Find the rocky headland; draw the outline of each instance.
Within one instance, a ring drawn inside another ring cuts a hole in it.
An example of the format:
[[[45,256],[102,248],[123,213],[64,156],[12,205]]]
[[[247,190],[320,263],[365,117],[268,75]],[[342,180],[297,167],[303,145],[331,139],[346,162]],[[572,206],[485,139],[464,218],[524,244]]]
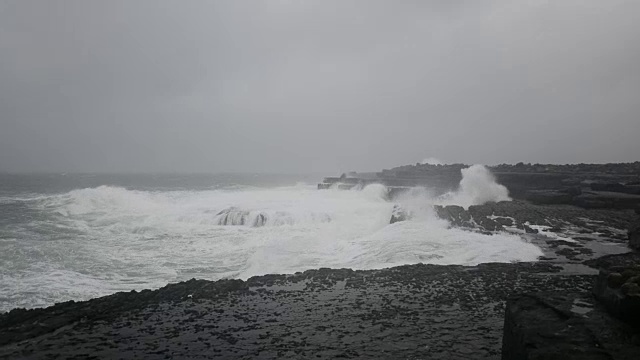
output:
[[[640,209],[640,162],[633,163],[556,165],[552,164],[526,164],[520,163],[513,165],[505,164],[487,167],[495,177],[497,182],[507,187],[512,198],[529,201],[540,205],[558,204],[573,205],[584,208],[633,209]],[[319,190],[334,187],[346,189],[359,185],[380,183],[388,187],[392,196],[410,187],[425,186],[439,193],[455,190],[462,178],[461,170],[469,166],[464,164],[439,165],[423,164],[401,166],[375,173],[361,173],[353,172],[337,177],[327,177],[318,186]]]
[[[635,193],[640,173],[640,162],[629,164],[585,165],[502,165],[491,168],[498,181],[507,187],[514,200],[471,206],[435,206],[435,213],[454,227],[489,234],[500,232],[516,233],[543,249],[544,256],[534,263],[492,263],[469,266],[410,265],[378,270],[320,269],[285,275],[268,275],[242,280],[192,280],[166,286],[157,290],[132,291],[81,302],[67,302],[40,309],[16,309],[0,315],[0,359],[98,358],[151,359],[180,358],[389,358],[428,359],[637,359],[640,354],[640,217]],[[356,173],[326,180],[319,188],[338,186],[345,188],[381,181],[391,189],[390,198],[408,187],[433,183],[442,193],[454,189],[464,165],[417,165],[360,176]],[[390,222],[404,221],[412,215],[400,207],[395,207]],[[231,210],[219,215],[223,222],[242,218]]]

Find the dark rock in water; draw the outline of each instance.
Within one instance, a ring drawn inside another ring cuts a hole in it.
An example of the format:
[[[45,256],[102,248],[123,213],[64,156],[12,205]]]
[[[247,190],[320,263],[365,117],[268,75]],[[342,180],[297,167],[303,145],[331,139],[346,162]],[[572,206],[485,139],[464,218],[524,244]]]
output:
[[[221,211],[216,215],[217,219],[217,225],[231,225],[236,226],[249,225],[253,227],[260,227],[265,225],[267,221],[267,216],[262,213],[253,214],[249,211],[241,210],[235,207],[231,207]]]
[[[496,204],[495,202],[489,202],[482,205],[473,205],[469,206],[468,211],[475,220],[475,218],[484,217],[488,217],[494,215],[494,208]]]
[[[599,256],[626,251],[627,237],[626,230],[637,217],[630,210],[588,209],[567,205],[537,205],[521,200],[491,202],[481,205],[470,206],[467,211],[458,206],[434,206],[435,211],[439,217],[448,221],[453,226],[470,229],[483,234],[492,234],[498,231],[516,232],[530,234],[538,234],[542,236],[523,235],[530,241],[540,246],[551,255],[563,261],[580,262]],[[561,244],[563,246],[547,246],[555,242],[550,239],[560,239],[566,237],[574,241]],[[602,246],[602,241],[609,245]],[[612,242],[617,245],[611,247]]]
[[[258,227],[263,226],[266,224],[267,218],[264,214],[261,213],[257,215],[254,220],[253,227]]]
[[[640,250],[640,220],[639,220],[634,223],[633,223],[628,231],[629,245],[629,247],[634,248],[632,249]]]
[[[589,294],[566,292],[543,292],[540,293],[517,295],[508,299],[506,307],[502,353],[502,360],[541,359],[637,359],[640,352],[640,343],[638,339],[640,330],[622,322],[609,315],[603,307]]]
[[[438,217],[445,220],[449,221],[453,226],[462,227],[473,227],[471,216],[463,207],[455,205],[441,206],[437,205],[434,208]]]
[[[393,209],[392,210],[392,214],[390,220],[390,224],[393,224],[397,222],[404,221],[408,220],[410,218],[410,214],[403,208],[399,205],[394,205]]]
[[[559,250],[555,251],[556,254],[561,255],[565,257],[570,260],[579,261],[582,254],[585,254],[590,255],[594,252],[590,249],[582,247],[575,248],[571,247],[564,247]]]
[[[502,226],[513,226],[514,224],[512,219],[511,218],[499,217],[494,219],[495,221],[496,222]]]
[[[501,224],[494,220],[487,217],[478,217],[477,220],[474,216],[474,221],[484,229],[491,232],[504,230],[504,228]]]
[[[244,225],[247,217],[249,213],[248,211],[243,211],[239,209],[234,207],[230,207],[221,211],[217,214],[217,225]]]
[[[477,224],[487,231],[500,231],[504,230],[504,226],[493,218],[494,212],[491,205],[495,205],[495,203],[487,203],[489,206],[480,205],[470,206],[468,210],[474,221]]]
[[[548,206],[532,204],[525,201],[516,200],[493,203],[491,202],[483,205],[473,206],[469,208],[470,213],[472,210],[474,219],[479,216],[491,217],[495,219],[497,217],[509,217],[514,219],[517,227],[524,230],[526,225],[540,225],[553,227],[565,227],[570,224],[570,225],[581,228],[593,228],[593,231],[600,228],[597,224],[605,224],[610,227],[618,229],[628,229],[631,222],[636,218],[632,212],[627,211],[604,209],[587,209],[566,205],[558,205]],[[593,221],[592,225],[587,221]]]
[[[455,205],[441,206],[434,206],[437,216],[442,219],[449,221],[452,226],[459,227],[472,228],[479,227],[479,230],[487,233],[504,230],[504,226],[512,226],[514,221],[509,218],[493,216],[493,210],[490,204],[496,203],[489,203],[484,205],[471,206],[466,211],[463,207]]]

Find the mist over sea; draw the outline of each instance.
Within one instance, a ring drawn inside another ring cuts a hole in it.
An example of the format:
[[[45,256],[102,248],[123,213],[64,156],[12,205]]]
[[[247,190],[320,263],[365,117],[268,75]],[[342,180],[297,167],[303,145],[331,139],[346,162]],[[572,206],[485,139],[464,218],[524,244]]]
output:
[[[195,278],[214,280],[225,278],[241,278],[270,273],[291,273],[320,267],[370,269],[417,263],[473,265],[486,262],[534,261],[542,254],[540,249],[516,235],[503,233],[488,235],[452,228],[434,215],[432,205],[438,203],[468,205],[508,199],[506,189],[495,183],[484,167],[475,166],[463,171],[463,179],[457,192],[439,198],[426,189],[416,189],[406,196],[390,201],[382,184],[349,190],[317,190],[318,175],[222,174],[218,175],[142,174],[135,175],[89,174],[0,174],[0,312],[17,307],[40,307],[67,300],[83,300],[116,292],[160,287],[169,283]],[[410,221],[388,224],[394,204],[400,204],[415,215]]]

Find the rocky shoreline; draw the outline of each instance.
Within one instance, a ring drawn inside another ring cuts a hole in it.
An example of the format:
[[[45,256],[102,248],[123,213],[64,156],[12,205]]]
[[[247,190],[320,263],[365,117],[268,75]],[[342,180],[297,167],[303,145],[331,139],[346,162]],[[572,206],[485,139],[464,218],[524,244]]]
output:
[[[640,162],[632,163],[560,165],[548,164],[527,164],[519,163],[514,165],[504,164],[487,167],[493,174],[498,182],[508,188],[511,197],[542,205],[559,204],[572,205],[584,208],[630,209],[640,209]],[[411,187],[425,186],[439,194],[454,190],[462,179],[461,170],[469,166],[464,164],[439,165],[423,164],[401,166],[375,173],[361,173],[353,172],[337,177],[327,177],[318,185],[318,189],[325,189],[333,187],[344,189],[375,183],[386,185],[390,190],[391,197]]]
[[[520,263],[515,264],[485,264],[474,267],[422,265],[414,265],[374,271],[354,271],[347,269],[321,269],[290,275],[271,275],[252,278],[246,281],[224,280],[215,282],[195,280],[169,285],[159,290],[123,293],[83,302],[68,302],[44,309],[15,310],[0,316],[0,358],[209,358],[213,357],[262,358],[298,357],[347,358],[500,358],[502,326],[506,300],[512,293],[538,291],[577,291],[587,295],[597,275],[577,275],[559,266],[548,263]]]
[[[562,319],[574,317],[572,331],[562,338],[575,347],[588,350],[595,346],[588,338],[578,334],[577,325],[585,313],[598,314],[591,327],[606,325],[613,332],[600,346],[618,345],[613,359],[633,358],[618,355],[635,354],[640,350],[639,331],[606,314],[590,292],[598,278],[596,269],[539,262],[506,264],[492,263],[470,267],[458,266],[412,265],[380,270],[320,269],[289,275],[270,275],[250,278],[246,281],[234,280],[209,281],[195,280],[168,285],[158,290],[116,294],[84,302],[67,302],[43,309],[15,310],[0,316],[0,358],[48,359],[53,358],[264,358],[440,358],[461,359],[474,358],[497,359],[513,353],[526,336],[518,335],[519,343],[512,340],[515,328],[521,329],[548,321],[543,328],[550,331],[563,324],[555,318],[540,318],[547,310],[538,311],[522,304],[523,299],[561,294],[561,299],[544,306],[554,314],[563,309]],[[609,256],[603,261],[591,265],[634,263],[640,258],[637,253]],[[543,337],[552,350],[564,349],[563,342]]]
[[[568,359],[635,359],[640,352],[640,325],[637,321],[640,295],[640,219],[635,206],[578,206],[573,197],[566,203],[541,203],[525,198],[528,191],[566,192],[567,181],[563,180],[561,189],[543,181],[545,188],[517,190],[517,181],[507,186],[516,190],[515,200],[468,207],[450,206],[435,207],[436,213],[455,227],[488,234],[507,232],[518,234],[541,248],[545,255],[536,263],[491,263],[469,266],[409,265],[380,270],[320,269],[285,275],[264,275],[245,280],[193,280],[169,285],[157,290],[121,293],[81,302],[67,302],[40,309],[16,309],[0,315],[0,359],[100,358],[149,359],[182,358],[274,358],[541,359],[562,357]],[[609,180],[637,176],[638,167],[633,165],[606,168],[582,166],[546,169],[549,174],[593,174],[580,180],[580,193],[605,168]],[[516,165],[502,168],[503,173],[527,173],[531,166]],[[390,222],[405,220],[410,214],[396,207]],[[451,174],[455,166],[441,173],[442,180]],[[626,179],[621,189],[626,191],[633,181]]]

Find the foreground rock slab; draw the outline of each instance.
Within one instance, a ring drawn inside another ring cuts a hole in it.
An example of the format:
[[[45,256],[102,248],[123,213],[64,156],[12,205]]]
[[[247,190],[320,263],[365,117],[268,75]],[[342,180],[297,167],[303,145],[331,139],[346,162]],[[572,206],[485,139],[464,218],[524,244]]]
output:
[[[215,282],[196,280],[170,285],[158,290],[117,294],[85,302],[59,304],[45,309],[17,310],[0,315],[0,358],[50,359],[55,358],[100,358],[149,359],[182,358],[206,359],[211,358],[391,358],[500,359],[506,298],[515,293],[538,291],[570,291],[588,295],[596,276],[569,274],[560,267],[547,263],[520,263],[516,264],[485,264],[474,267],[423,265],[413,265],[381,270],[363,271],[319,269],[293,275],[272,275],[252,278],[246,281],[228,280]]]
[[[640,355],[640,304],[636,281],[640,280],[640,253],[633,252],[625,254],[611,255],[584,262],[588,265],[599,269],[599,274],[591,293],[567,291],[563,292],[543,292],[515,295],[508,299],[506,308],[502,355],[503,360],[519,359],[531,360],[538,359],[638,359]]]
[[[503,360],[569,359],[590,359],[629,360],[638,359],[640,355],[640,330],[613,317],[590,294],[566,292],[545,292],[539,293],[518,295],[509,299],[506,310],[502,354]]]

